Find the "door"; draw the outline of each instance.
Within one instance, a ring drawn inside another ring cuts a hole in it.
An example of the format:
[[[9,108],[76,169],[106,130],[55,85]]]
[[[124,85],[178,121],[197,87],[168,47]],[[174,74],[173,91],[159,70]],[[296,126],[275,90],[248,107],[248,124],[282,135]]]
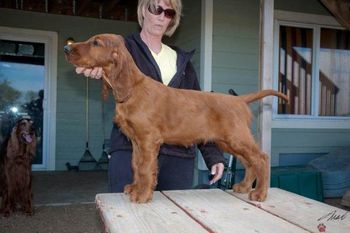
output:
[[[0,143],[2,143],[5,137],[9,135],[17,120],[29,117],[33,122],[36,131],[37,141],[37,150],[33,162],[33,170],[54,170],[55,150],[54,143],[54,130],[51,126],[55,125],[55,116],[51,113],[55,113],[56,83],[55,69],[57,61],[56,52],[52,52],[56,40],[56,49],[57,47],[57,35],[53,33],[40,31],[19,29],[5,28],[0,27],[0,131]]]

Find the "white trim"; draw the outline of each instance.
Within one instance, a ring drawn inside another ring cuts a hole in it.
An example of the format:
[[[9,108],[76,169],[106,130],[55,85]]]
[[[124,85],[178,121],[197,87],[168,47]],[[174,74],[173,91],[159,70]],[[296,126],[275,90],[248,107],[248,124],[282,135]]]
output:
[[[58,36],[56,32],[16,28],[4,27],[0,26],[0,39],[23,41],[37,42],[45,44],[45,73],[44,96],[43,106],[44,110],[43,135],[45,139],[43,147],[43,165],[33,165],[33,170],[55,170],[56,128],[56,97],[57,75],[57,52]]]
[[[299,23],[306,23],[319,25],[326,26],[340,26],[340,24],[331,16],[320,15],[314,14],[303,13],[287,11],[280,10],[276,10],[275,9],[274,14],[275,19],[285,21]]]
[[[273,78],[273,40],[274,4],[274,0],[260,0],[260,37],[259,66],[259,71],[260,89],[271,89],[273,86]],[[271,135],[272,113],[272,98],[264,98],[260,104],[260,113],[259,130],[260,142],[262,150],[271,156]]]
[[[314,78],[316,80],[312,80],[312,86],[312,90],[319,90],[319,68],[320,42],[320,27],[314,27],[313,30],[313,38],[312,67],[312,79]],[[311,96],[312,96],[312,100],[311,104],[315,107],[312,107],[311,113],[313,117],[317,117],[318,116],[319,102],[319,91],[312,91]]]
[[[344,29],[333,17],[328,16],[300,13],[275,10],[274,47],[274,71],[273,73],[274,81],[273,85],[276,90],[278,89],[278,82],[279,48],[278,44],[279,40],[279,29],[280,25],[293,26],[313,29],[313,62],[312,66],[313,80],[312,87],[314,90],[318,90],[319,85],[317,80],[319,79],[319,65],[318,58],[319,60],[320,34],[320,28],[323,27],[338,29]],[[318,103],[319,91],[312,93],[312,115],[287,115],[277,114],[277,100],[274,100],[273,105],[273,113],[272,128],[297,128],[320,129],[350,129],[350,117],[330,117],[318,116]]]
[[[201,27],[201,44],[200,67],[200,72],[201,80],[203,80],[203,91],[212,91],[212,51],[213,19],[213,0],[202,0],[202,4]]]
[[[350,128],[349,124],[349,120],[345,119],[338,119],[336,120],[327,118],[323,119],[316,119],[311,117],[301,116],[303,117],[295,118],[287,118],[273,119],[272,124],[272,128],[301,129],[348,129]]]
[[[273,61],[274,66],[273,67],[273,78],[274,76],[273,83],[273,88],[274,90],[278,90],[278,80],[279,62],[279,46],[276,46],[277,41],[279,41],[279,29],[280,25],[278,20],[275,19],[274,22],[274,35],[273,39],[274,43],[273,54],[274,54]],[[275,117],[278,116],[277,111],[277,107],[278,101],[277,100],[273,101],[273,121]]]

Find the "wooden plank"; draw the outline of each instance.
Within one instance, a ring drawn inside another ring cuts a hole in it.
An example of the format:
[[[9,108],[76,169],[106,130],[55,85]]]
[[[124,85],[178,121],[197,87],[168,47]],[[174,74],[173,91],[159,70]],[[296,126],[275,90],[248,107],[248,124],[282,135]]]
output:
[[[167,232],[172,232],[176,233],[183,232],[207,232],[205,229],[187,215],[178,207],[159,192],[154,192],[154,196],[152,202],[145,204],[141,204],[131,203],[126,195],[122,193],[100,194],[96,194],[96,205],[100,212],[101,217],[105,225],[106,232],[113,233],[125,233],[156,232],[162,233]]]
[[[175,191],[163,191],[164,194],[182,208],[195,219],[200,222],[212,232],[220,232],[241,233],[252,232],[267,233],[308,232],[288,222],[240,200],[219,189],[210,189],[208,190],[197,190]]]
[[[350,233],[350,213],[346,211],[305,197],[276,188],[271,188],[269,191],[267,200],[264,202],[253,202],[248,199],[247,194],[243,194],[233,193],[232,191],[228,191],[230,194],[256,206],[266,211],[284,219],[311,232],[343,233]],[[325,228],[325,232],[321,230]]]

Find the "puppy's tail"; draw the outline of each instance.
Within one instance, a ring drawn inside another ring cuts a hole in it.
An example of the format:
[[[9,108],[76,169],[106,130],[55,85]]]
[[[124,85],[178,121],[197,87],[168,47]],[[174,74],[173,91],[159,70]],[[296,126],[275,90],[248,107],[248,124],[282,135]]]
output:
[[[242,99],[248,104],[255,101],[263,98],[267,96],[272,96],[270,95],[276,96],[283,99],[287,102],[289,101],[288,97],[285,95],[277,91],[270,89],[268,90],[264,90],[257,92],[245,95],[243,95],[237,97]]]

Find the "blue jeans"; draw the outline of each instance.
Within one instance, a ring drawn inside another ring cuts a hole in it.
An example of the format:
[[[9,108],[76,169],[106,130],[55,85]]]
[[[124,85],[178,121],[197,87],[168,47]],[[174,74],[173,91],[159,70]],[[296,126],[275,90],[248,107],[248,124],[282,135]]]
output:
[[[158,182],[156,190],[176,190],[191,189],[193,184],[194,162],[194,158],[183,158],[179,157],[160,154],[158,157]],[[125,185],[132,183],[133,179],[133,175],[131,167],[131,158],[132,152],[128,150],[120,150],[112,153],[109,161],[108,176],[108,191],[113,193],[118,192],[123,192]]]

